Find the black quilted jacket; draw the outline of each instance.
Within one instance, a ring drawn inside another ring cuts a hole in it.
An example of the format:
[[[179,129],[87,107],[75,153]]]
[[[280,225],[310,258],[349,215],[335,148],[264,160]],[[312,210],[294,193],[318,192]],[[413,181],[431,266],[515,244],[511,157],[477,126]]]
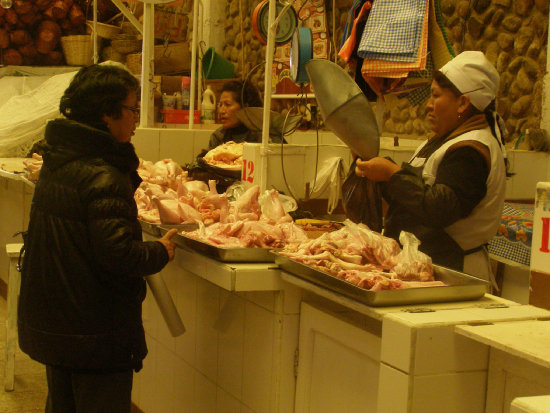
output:
[[[23,268],[18,314],[19,343],[22,350],[39,362],[75,371],[117,371],[131,369],[139,370],[147,351],[141,317],[141,307],[146,291],[144,276],[159,272],[168,263],[168,254],[160,242],[143,242],[133,194],[141,180],[136,171],[139,162],[131,143],[118,143],[108,132],[65,119],[58,119],[48,123],[46,130],[47,151],[33,198]]]

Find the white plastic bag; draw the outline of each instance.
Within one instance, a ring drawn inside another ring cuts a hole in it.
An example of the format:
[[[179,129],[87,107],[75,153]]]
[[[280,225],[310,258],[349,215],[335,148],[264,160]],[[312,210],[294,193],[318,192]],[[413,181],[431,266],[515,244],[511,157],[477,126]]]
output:
[[[20,95],[13,96],[0,107],[0,157],[24,157],[35,142],[43,138],[45,127],[48,120],[53,119],[59,116],[59,100],[77,71],[54,75],[34,89]]]
[[[341,189],[343,180],[345,176],[345,172],[342,157],[332,157],[325,160],[317,174],[315,182],[315,186],[310,193],[310,197],[313,198],[320,196],[326,191],[328,190],[328,198],[327,213],[331,215],[336,207],[341,196]]]
[[[430,257],[419,250],[420,240],[413,234],[402,230],[398,239],[403,247],[402,251],[396,256],[397,264],[392,270],[403,280],[430,281],[434,280],[433,273],[432,261]]]

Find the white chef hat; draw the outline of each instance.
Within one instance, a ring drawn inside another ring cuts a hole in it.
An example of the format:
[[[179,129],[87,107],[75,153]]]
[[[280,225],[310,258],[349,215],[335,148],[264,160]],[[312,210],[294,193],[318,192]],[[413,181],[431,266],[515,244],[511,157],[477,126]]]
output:
[[[482,111],[495,99],[499,86],[499,75],[496,69],[488,60],[482,52],[478,51],[465,51],[455,57],[441,68],[440,72],[455,85],[461,93],[470,97],[470,101],[474,107]]]

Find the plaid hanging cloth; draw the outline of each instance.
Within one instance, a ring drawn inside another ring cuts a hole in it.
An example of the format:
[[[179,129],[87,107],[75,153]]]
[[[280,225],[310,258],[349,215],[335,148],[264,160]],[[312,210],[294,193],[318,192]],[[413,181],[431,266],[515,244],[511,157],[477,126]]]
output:
[[[363,58],[377,59],[401,62],[416,62],[422,35],[423,28],[425,21],[427,0],[375,0],[373,5],[359,45],[358,55]]]

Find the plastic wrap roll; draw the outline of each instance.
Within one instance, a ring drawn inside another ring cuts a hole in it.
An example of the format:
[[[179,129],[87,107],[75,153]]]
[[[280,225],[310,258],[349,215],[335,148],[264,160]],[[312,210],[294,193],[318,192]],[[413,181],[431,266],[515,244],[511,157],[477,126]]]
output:
[[[145,278],[152,292],[163,317],[173,337],[177,337],[185,332],[185,328],[164,281],[160,273],[158,273],[145,277]]]

